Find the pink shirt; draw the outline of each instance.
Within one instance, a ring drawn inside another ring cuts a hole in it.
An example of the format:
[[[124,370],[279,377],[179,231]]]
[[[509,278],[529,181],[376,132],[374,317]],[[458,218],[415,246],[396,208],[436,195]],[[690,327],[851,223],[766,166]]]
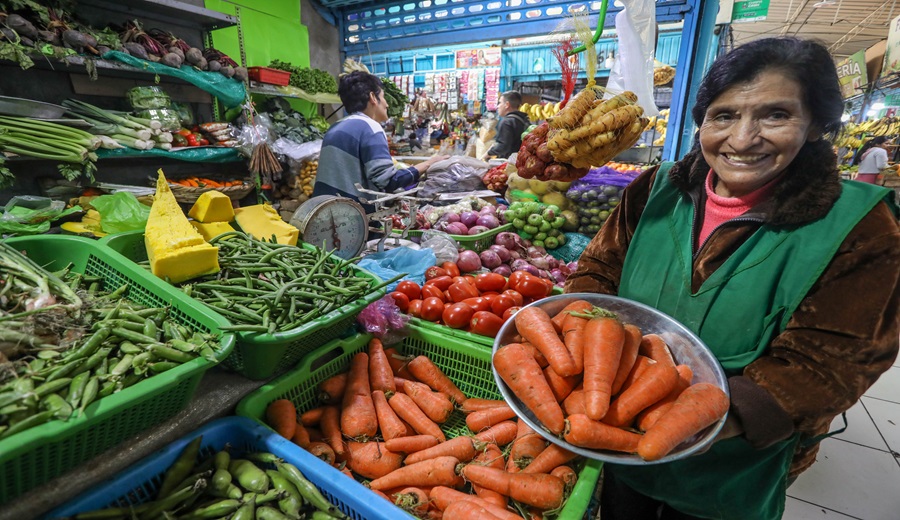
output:
[[[773,188],[780,181],[781,175],[755,191],[740,197],[724,197],[716,194],[713,187],[713,181],[716,175],[710,168],[705,184],[707,198],[705,206],[704,219],[699,233],[697,247],[699,248],[717,226],[745,213],[769,196]]]

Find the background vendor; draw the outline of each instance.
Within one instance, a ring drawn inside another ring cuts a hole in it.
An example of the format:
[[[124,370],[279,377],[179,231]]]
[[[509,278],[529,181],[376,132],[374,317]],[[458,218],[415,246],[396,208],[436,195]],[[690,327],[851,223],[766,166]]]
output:
[[[502,118],[497,126],[496,142],[486,153],[486,155],[505,159],[519,150],[522,140],[522,134],[530,123],[527,115],[518,109],[522,103],[522,95],[515,91],[509,91],[502,94],[498,106],[498,115]]]

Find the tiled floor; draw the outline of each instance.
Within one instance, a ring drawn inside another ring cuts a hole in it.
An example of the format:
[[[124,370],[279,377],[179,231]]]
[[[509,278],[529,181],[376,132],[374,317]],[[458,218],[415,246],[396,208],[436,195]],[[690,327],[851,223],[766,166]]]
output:
[[[900,360],[864,395],[859,403],[848,411],[848,427],[845,432],[822,442],[817,462],[789,488],[784,520],[847,520],[851,519],[870,520],[900,520]],[[844,424],[839,417],[831,426],[836,429]]]

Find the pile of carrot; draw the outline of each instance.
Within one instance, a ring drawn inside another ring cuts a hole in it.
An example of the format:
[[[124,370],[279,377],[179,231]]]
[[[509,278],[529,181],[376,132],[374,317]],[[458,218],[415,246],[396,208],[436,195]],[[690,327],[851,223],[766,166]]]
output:
[[[729,406],[728,394],[714,384],[692,383],[693,375],[688,365],[677,365],[665,342],[656,334],[644,334],[637,326],[622,323],[615,315],[579,299],[552,317],[540,307],[528,307],[515,314],[516,341],[500,347],[494,355],[493,362],[498,373],[511,390],[550,432],[579,447],[637,454],[646,461],[660,460],[681,444],[725,416]]]
[[[348,371],[331,377],[318,384],[319,398],[322,405],[299,413],[290,399],[279,399],[268,404],[266,422],[279,433],[342,472],[365,483],[375,493],[420,519],[537,519],[562,508],[578,477],[572,465],[578,462],[576,454],[549,443],[520,420],[504,401],[467,397],[443,371],[425,356],[403,357],[393,348],[385,348],[379,339],[370,340],[367,350],[354,354]],[[465,423],[471,433],[448,439],[442,427],[458,412],[465,414]]]
[[[222,188],[226,187],[243,186],[244,182],[240,179],[220,181],[201,177],[194,176],[175,180],[170,179],[169,182],[175,184],[187,187],[199,187]]]

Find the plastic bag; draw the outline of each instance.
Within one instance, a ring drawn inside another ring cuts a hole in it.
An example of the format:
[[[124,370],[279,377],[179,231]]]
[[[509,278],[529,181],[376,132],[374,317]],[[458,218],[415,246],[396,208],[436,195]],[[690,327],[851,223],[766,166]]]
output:
[[[0,234],[10,234],[27,235],[47,233],[50,229],[51,222],[75,213],[82,211],[81,207],[76,205],[66,210],[64,201],[53,201],[49,206],[33,209],[22,204],[12,205],[8,204],[5,212],[0,213]]]
[[[628,90],[636,93],[646,116],[655,116],[659,113],[655,103],[653,94],[656,38],[656,2],[652,0],[622,0],[626,7],[616,15],[615,22],[619,43],[619,56],[610,74],[606,88],[616,91]]]
[[[457,192],[476,191],[486,189],[481,178],[491,167],[488,163],[469,157],[454,156],[449,159],[436,163],[429,168],[425,182],[420,184],[424,187],[417,193],[420,198],[434,198],[442,193],[451,192]]]
[[[506,200],[511,203],[533,201],[556,206],[563,210],[568,209],[571,203],[565,196],[566,192],[573,183],[558,181],[544,181],[537,179],[525,179],[515,173],[508,175],[508,188],[505,195]]]
[[[621,201],[622,193],[627,185],[637,177],[638,173],[628,174],[604,166],[590,171],[584,178],[572,183],[565,196],[572,202],[579,221],[578,232],[592,237],[596,234],[611,212]]]
[[[420,247],[432,250],[436,260],[434,265],[439,265],[447,261],[455,263],[458,258],[458,246],[455,240],[448,234],[444,232],[435,230],[427,230],[422,233],[420,243]]]
[[[358,264],[360,268],[368,270],[383,280],[388,280],[402,273],[408,274],[402,279],[386,287],[389,292],[394,291],[399,281],[410,280],[423,286],[425,280],[424,275],[427,268],[434,265],[436,260],[434,253],[431,249],[414,250],[409,248],[397,248],[365,256]]]
[[[272,146],[272,152],[284,155],[294,161],[303,163],[313,160],[318,159],[322,146],[323,140],[312,141],[301,144],[291,140],[278,138]]]
[[[91,205],[101,214],[101,229],[107,233],[114,233],[144,229],[150,213],[150,207],[140,203],[134,195],[129,192],[121,191],[111,195],[102,195],[92,200]]]
[[[382,340],[382,344],[389,345],[400,342],[406,335],[406,326],[410,318],[401,312],[392,296],[388,295],[365,307],[357,317],[357,322],[365,332],[369,333]]]

